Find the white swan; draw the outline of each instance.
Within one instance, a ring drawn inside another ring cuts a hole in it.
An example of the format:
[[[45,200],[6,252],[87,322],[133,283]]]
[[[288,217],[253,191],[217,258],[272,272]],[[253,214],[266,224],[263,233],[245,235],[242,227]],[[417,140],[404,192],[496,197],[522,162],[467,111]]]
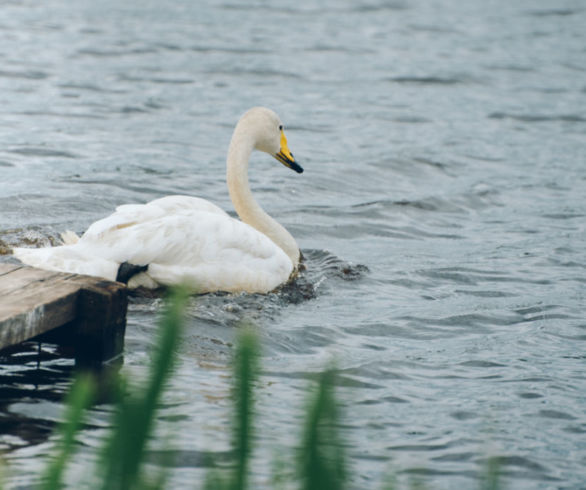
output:
[[[254,149],[268,153],[285,165],[299,173],[304,171],[296,162],[288,147],[280,118],[270,109],[258,107],[247,111],[236,125],[229,148],[227,160],[227,182],[231,199],[237,213],[242,221],[232,218],[217,206],[205,200],[187,196],[169,196],[141,205],[120,205],[113,214],[92,224],[80,239],[73,233],[64,234],[64,245],[40,249],[16,248],[12,251],[16,257],[26,264],[44,269],[99,276],[110,280],[127,279],[129,287],[141,286],[151,288],[181,284],[201,293],[219,291],[236,292],[240,291],[266,293],[288,281],[299,265],[300,251],[292,235],[264,211],[252,196],[248,180],[248,160]]]

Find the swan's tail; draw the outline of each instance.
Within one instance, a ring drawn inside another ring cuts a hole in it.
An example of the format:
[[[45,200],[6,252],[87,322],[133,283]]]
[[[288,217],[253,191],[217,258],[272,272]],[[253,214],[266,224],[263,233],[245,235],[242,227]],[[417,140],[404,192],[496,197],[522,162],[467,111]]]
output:
[[[79,247],[74,244],[54,247],[42,248],[13,248],[13,255],[25,264],[42,269],[56,271],[88,275],[100,277],[115,281],[119,265],[118,263],[98,257],[87,254]]]

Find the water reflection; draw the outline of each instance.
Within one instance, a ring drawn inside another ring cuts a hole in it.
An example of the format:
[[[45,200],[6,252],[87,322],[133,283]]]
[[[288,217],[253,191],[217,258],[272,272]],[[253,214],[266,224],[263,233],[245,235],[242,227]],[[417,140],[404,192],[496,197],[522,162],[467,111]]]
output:
[[[58,413],[48,414],[48,407],[61,403],[70,383],[74,363],[64,359],[64,352],[60,351],[56,346],[34,342],[27,342],[2,351],[0,359],[0,432],[0,450],[8,451],[45,442],[51,435],[58,419]]]

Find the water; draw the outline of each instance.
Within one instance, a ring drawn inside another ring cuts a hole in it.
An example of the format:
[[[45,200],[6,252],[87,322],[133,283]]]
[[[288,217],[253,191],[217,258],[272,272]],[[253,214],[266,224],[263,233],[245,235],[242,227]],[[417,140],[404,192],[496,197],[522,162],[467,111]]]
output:
[[[345,412],[344,432],[351,461],[352,488],[380,488],[384,475],[395,470],[401,483],[418,476],[431,488],[475,488],[486,456],[499,455],[508,488],[582,488],[586,479],[585,283],[586,245],[586,9],[581,1],[457,1],[269,2],[31,2],[4,1],[0,7],[0,238],[5,245],[50,243],[65,229],[80,231],[121,203],[143,202],[171,193],[197,194],[231,210],[224,180],[225,152],[237,117],[254,104],[274,108],[286,124],[289,144],[306,172],[298,176],[264,156],[256,156],[251,169],[251,184],[264,207],[290,230],[309,259],[306,281],[315,291],[314,299],[297,302],[284,295],[210,295],[191,301],[178,371],[165,397],[155,451],[176,450],[173,487],[190,487],[205,474],[205,451],[224,455],[229,447],[229,359],[239,322],[253,321],[263,341],[263,373],[258,387],[259,441],[255,459],[255,487],[265,488],[277,449],[296,445],[305,392],[313,374],[335,358],[342,374],[338,394]],[[41,458],[55,446],[51,431],[61,412],[61,395],[68,388],[71,363],[46,347],[40,369],[34,352],[20,354],[2,368],[1,445],[11,469],[8,485],[23,489],[35,481]],[[129,310],[124,372],[135,379],[144,378],[150,361],[160,300],[135,300]],[[86,472],[90,452],[107,428],[108,405],[95,408],[81,437],[84,447],[69,476],[73,483]]]

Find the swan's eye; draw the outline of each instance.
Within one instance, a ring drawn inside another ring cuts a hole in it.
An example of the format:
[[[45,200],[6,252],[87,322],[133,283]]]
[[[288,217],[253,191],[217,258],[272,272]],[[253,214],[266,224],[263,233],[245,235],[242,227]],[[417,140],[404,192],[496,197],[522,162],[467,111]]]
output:
[[[282,131],[283,129],[283,125],[280,125],[279,127],[279,131]]]

